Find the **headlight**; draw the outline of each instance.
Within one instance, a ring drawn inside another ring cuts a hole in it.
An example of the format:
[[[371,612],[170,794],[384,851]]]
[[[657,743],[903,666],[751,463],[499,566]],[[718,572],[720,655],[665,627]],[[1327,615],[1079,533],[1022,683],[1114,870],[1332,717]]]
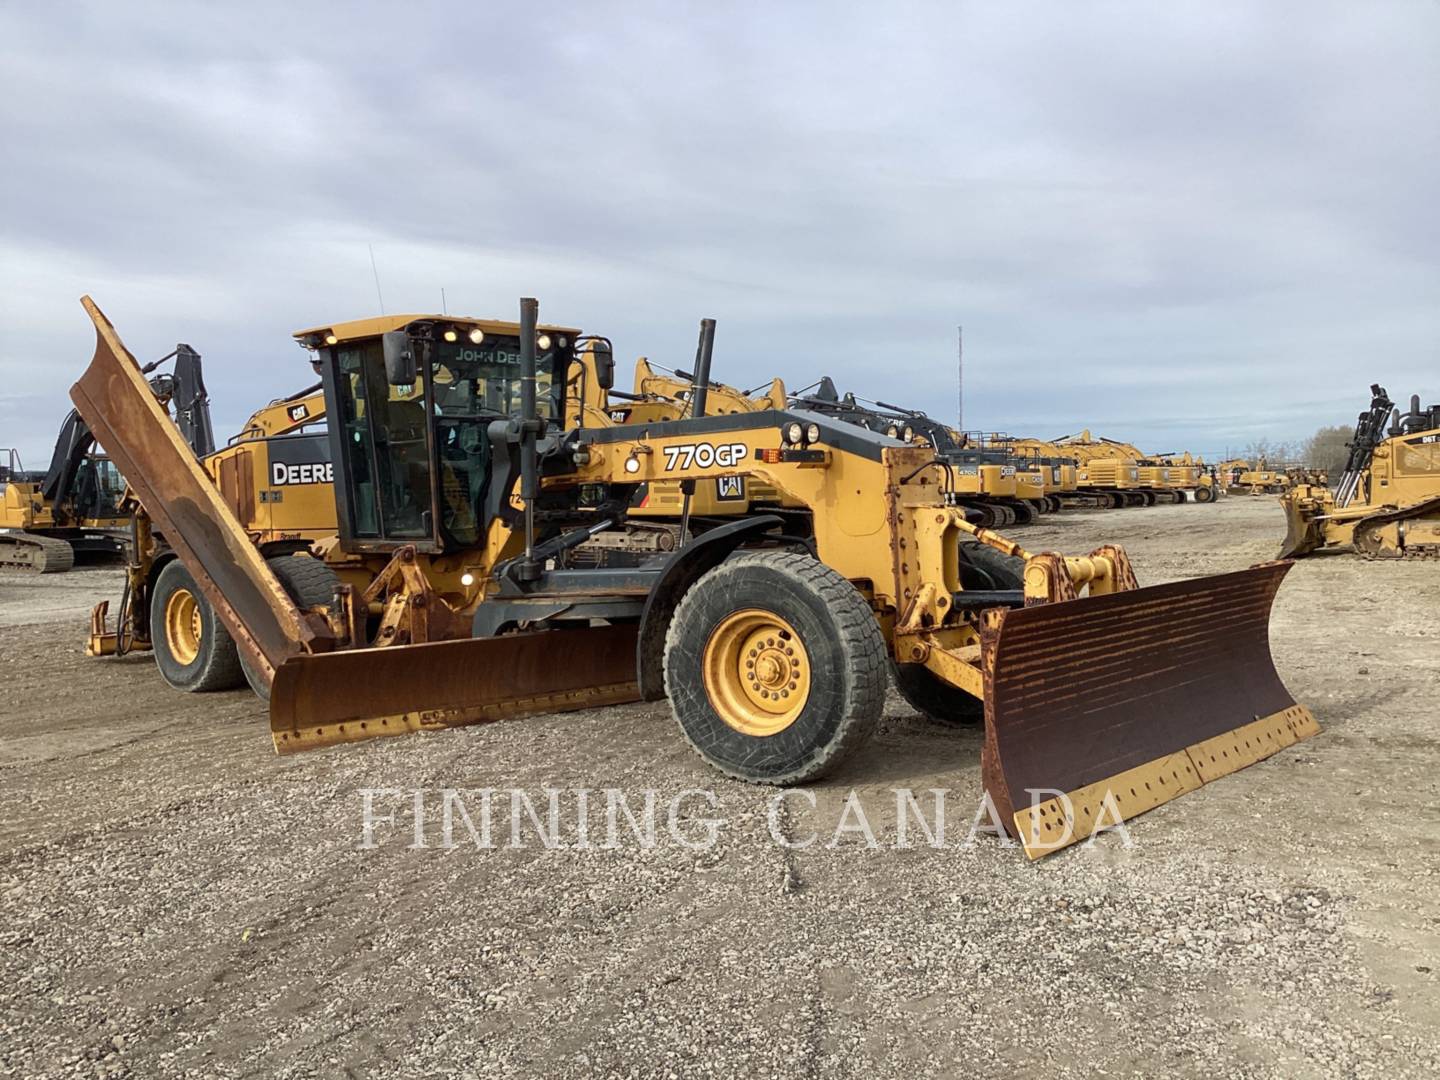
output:
[[[624,467],[625,471],[632,474],[637,473],[640,469],[640,463],[637,457],[632,455],[625,460]]]
[[[474,575],[468,571],[463,573],[460,578],[460,581],[463,587],[469,587],[473,585],[475,580]]]
[[[805,433],[807,443],[816,443],[820,440],[821,432],[818,424],[812,422],[807,427]]]
[[[567,347],[569,343],[566,337],[562,335],[557,340],[558,346],[563,349]]]
[[[456,331],[453,329],[448,329],[443,332],[443,337],[446,342],[451,343],[458,341],[458,335]]]
[[[898,427],[892,424],[887,429],[887,435],[892,438],[899,438],[900,436]]]
[[[913,429],[908,425],[903,428],[903,441],[908,442],[913,442]]]
[[[551,339],[548,334],[541,333],[537,338],[536,344],[541,351],[549,350],[551,346]]]
[[[804,430],[800,422],[792,422],[786,424],[783,431],[783,436],[785,441],[791,444],[801,444],[803,441]]]
[[[471,329],[468,336],[471,343],[477,345],[481,344],[484,339],[484,331],[477,327]]]

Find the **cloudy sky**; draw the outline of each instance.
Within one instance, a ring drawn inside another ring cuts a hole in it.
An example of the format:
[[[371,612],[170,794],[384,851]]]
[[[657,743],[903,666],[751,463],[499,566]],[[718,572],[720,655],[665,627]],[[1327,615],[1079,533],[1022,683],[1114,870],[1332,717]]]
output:
[[[450,312],[512,317],[518,295],[538,295],[543,317],[611,335],[623,360],[640,354],[685,366],[701,316],[718,318],[716,377],[750,387],[778,373],[796,387],[829,372],[845,389],[955,417],[955,325],[965,325],[966,426],[1056,436],[1085,426],[1159,450],[1186,447],[1213,454],[1257,438],[1303,437],[1321,423],[1353,421],[1372,379],[1440,401],[1440,5],[1430,0],[1389,3],[756,3],[159,4],[6,3],[0,7],[0,198],[0,446],[19,445],[32,468],[42,464],[94,339],[76,298],[92,293],[142,361],[188,341],[204,354],[219,432],[231,433],[255,406],[311,381],[290,330],[376,312],[373,248],[386,311],[436,311],[444,288]]]

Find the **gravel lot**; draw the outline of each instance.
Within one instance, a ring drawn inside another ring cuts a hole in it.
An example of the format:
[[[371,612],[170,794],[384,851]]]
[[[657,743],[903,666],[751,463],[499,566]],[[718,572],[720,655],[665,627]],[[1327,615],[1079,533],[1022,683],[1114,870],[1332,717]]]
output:
[[[777,823],[787,837],[820,839],[788,852],[770,838],[769,792],[727,781],[704,768],[685,747],[663,706],[632,706],[342,747],[284,759],[272,755],[262,709],[248,693],[188,697],[168,690],[145,657],[93,662],[82,657],[86,610],[119,590],[115,570],[86,570],[52,578],[0,575],[0,1074],[18,1076],[914,1076],[1433,1076],[1440,1072],[1440,673],[1440,564],[1367,563],[1345,554],[1300,563],[1282,588],[1271,633],[1282,677],[1324,726],[1320,736],[1135,821],[1129,849],[1116,834],[1033,865],[991,838],[962,846],[979,797],[979,736],[936,727],[892,696],[885,727],[858,765],[815,790],[815,807],[791,797]],[[1105,539],[1127,544],[1144,584],[1241,567],[1274,554],[1284,523],[1273,499],[1232,498],[1219,505],[1073,514],[1016,535],[1029,546],[1083,552]],[[592,847],[577,851],[573,798],[562,801],[564,850],[508,846],[510,788],[529,793],[543,814],[546,789],[655,789],[661,818],[653,848],[622,829],[619,847],[603,849],[604,796],[592,794]],[[894,787],[947,790],[947,847],[897,848]],[[495,848],[476,848],[460,822],[446,851],[440,789],[462,789],[473,823],[483,788],[495,788]],[[415,849],[411,796],[376,796],[373,847],[363,848],[362,789],[424,790],[423,849]],[[848,831],[829,847],[853,787],[878,841]],[[671,833],[667,807],[690,788],[713,790],[715,806],[689,795]],[[687,847],[712,817],[723,822],[710,850]]]

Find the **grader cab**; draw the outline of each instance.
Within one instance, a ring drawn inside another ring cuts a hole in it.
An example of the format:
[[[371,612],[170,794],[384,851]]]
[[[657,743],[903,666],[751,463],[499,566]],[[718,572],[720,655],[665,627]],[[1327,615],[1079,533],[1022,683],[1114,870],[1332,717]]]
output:
[[[1314,719],[1286,693],[1269,658],[1267,613],[1289,563],[1141,589],[1122,549],[1107,545],[1078,558],[1028,550],[970,523],[935,451],[811,412],[781,408],[710,417],[704,405],[715,324],[703,323],[691,418],[632,425],[552,427],[575,344],[538,330],[536,302],[523,301],[513,364],[507,346],[478,356],[448,347],[454,328],[431,318],[366,339],[315,343],[330,423],[340,537],[326,557],[370,568],[364,588],[333,577],[327,598],[299,595],[296,571],[265,561],[167,424],[108,319],[86,298],[98,335],[96,355],[71,395],[130,476],[146,512],[171,540],[195,586],[268,697],[273,740],[280,753],[392,734],[665,696],[682,735],[713,768],[751,783],[798,784],[829,774],[860,750],[881,719],[889,675],[916,706],[945,723],[984,722],[984,786],[1006,826],[1035,858],[1087,836],[1104,811],[1126,819],[1315,733]],[[630,493],[641,483],[714,480],[752,476],[809,510],[803,525],[765,513],[738,517],[636,567],[578,566],[572,558],[592,536],[629,527]],[[424,407],[402,407],[398,388],[419,389]]]

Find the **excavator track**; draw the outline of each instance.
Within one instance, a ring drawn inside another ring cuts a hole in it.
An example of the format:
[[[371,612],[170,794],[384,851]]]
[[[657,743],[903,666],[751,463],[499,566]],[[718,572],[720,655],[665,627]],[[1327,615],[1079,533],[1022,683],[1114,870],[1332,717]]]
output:
[[[19,569],[40,573],[59,573],[69,571],[74,563],[74,551],[71,545],[66,541],[29,532],[15,531],[0,534],[0,567]]]
[[[1402,523],[1408,520],[1432,516],[1440,519],[1440,496],[1369,515],[1356,522],[1353,532],[1353,544],[1357,553],[1368,559],[1440,559],[1440,543],[1407,544],[1398,547],[1390,543],[1385,531],[1391,524]]]

